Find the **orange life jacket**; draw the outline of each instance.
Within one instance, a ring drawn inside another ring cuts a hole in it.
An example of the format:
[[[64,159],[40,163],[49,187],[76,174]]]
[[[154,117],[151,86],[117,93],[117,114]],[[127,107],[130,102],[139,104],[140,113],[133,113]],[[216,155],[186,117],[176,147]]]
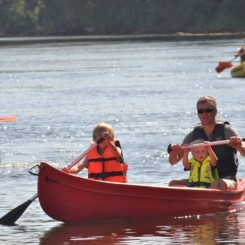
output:
[[[120,182],[124,183],[127,182],[126,174],[128,166],[127,164],[122,162],[121,158],[115,157],[115,153],[109,148],[107,147],[101,156],[100,153],[99,155],[97,148],[92,149],[87,155],[88,159],[88,178],[91,179],[107,181],[116,182]],[[115,141],[112,142],[116,145]]]

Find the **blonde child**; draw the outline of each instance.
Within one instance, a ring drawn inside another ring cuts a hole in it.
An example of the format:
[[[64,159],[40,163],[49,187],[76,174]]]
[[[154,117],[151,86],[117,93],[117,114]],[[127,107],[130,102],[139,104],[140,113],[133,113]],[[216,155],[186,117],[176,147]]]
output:
[[[189,186],[192,187],[209,188],[212,182],[219,179],[218,176],[218,172],[216,168],[217,161],[217,157],[209,144],[205,145],[205,141],[201,140],[197,140],[191,143],[194,145],[195,144],[203,143],[203,145],[196,147],[191,147],[192,158],[188,159],[189,152],[189,148],[184,148],[183,162],[184,167],[185,171],[190,170],[189,181]]]
[[[88,170],[88,178],[90,179],[107,181],[116,182],[127,182],[126,175],[127,168],[127,164],[123,162],[122,150],[119,141],[114,140],[115,135],[113,127],[107,123],[100,123],[95,126],[93,133],[93,142],[97,141],[99,138],[103,137],[104,139],[98,146],[90,150],[82,163],[75,166],[68,170],[69,173],[79,173],[82,169],[87,168]]]

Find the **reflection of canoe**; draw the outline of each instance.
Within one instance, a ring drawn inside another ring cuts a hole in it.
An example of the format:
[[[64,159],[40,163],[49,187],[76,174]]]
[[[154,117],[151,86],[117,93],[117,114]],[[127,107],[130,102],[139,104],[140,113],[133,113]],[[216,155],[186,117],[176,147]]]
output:
[[[245,62],[241,62],[243,63],[240,63],[240,65],[238,65],[233,68],[232,68],[231,72],[231,76],[234,78],[241,78],[245,77]]]
[[[106,182],[90,180],[70,174],[65,173],[51,166],[50,164],[42,162],[39,166],[40,170],[38,178],[38,195],[41,206],[46,214],[56,220],[64,222],[75,222],[101,220],[106,219],[157,218],[167,216],[178,216],[216,212],[233,211],[242,207],[242,202],[244,199],[245,178],[239,181],[238,189],[234,191],[223,191],[207,189],[176,187],[162,187]]]
[[[120,220],[93,222],[65,224],[63,223],[48,230],[41,236],[39,245],[68,244],[88,244],[93,245],[104,244],[108,245],[121,244],[160,244],[174,244],[183,244],[183,240],[187,244],[213,244],[217,235],[221,244],[223,240],[227,241],[239,237],[239,228],[242,224],[238,225],[238,215],[235,213],[225,214],[227,213],[219,213],[221,214],[205,215],[191,216],[179,218],[165,217],[161,219],[129,220]],[[146,236],[150,242],[146,243]]]

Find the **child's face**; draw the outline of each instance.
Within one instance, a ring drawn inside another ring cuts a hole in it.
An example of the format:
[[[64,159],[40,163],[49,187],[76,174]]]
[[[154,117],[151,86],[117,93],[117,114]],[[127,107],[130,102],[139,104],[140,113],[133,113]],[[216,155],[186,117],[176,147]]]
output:
[[[97,132],[95,135],[95,141],[96,141],[101,138],[104,132],[105,131],[100,131],[102,132]]]
[[[101,131],[96,133],[95,136],[95,141],[96,141],[101,138],[106,131],[105,129],[105,131]],[[105,140],[103,140],[99,145],[100,148],[103,148],[107,145]]]
[[[193,157],[200,162],[203,162],[207,156],[208,153],[207,152],[206,147],[195,147],[197,148],[192,148],[191,152],[192,152]]]

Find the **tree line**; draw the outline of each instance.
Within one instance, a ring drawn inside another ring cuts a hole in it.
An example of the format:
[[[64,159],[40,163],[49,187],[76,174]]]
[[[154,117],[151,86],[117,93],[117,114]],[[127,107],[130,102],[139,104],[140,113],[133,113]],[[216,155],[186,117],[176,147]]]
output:
[[[180,32],[189,33],[240,33],[244,32],[243,23],[245,23],[245,13],[244,15],[245,4],[244,0],[185,0],[0,0],[0,36],[36,36],[59,35],[122,35],[126,34],[130,35],[143,34],[172,34]]]

